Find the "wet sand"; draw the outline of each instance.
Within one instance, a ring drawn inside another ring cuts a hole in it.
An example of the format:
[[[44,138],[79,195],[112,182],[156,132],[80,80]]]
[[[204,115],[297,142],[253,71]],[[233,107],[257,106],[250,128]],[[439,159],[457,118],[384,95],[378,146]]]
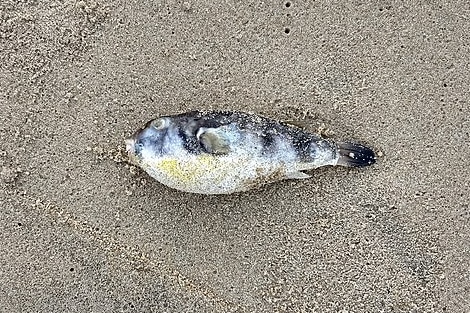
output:
[[[219,6],[204,2],[80,1],[57,1],[22,3],[3,1],[0,6],[0,309],[7,312],[468,312],[470,283],[469,148],[470,111],[469,104],[470,7],[466,1],[405,6],[394,0],[383,5],[353,2],[348,5],[318,1],[306,5],[298,1],[264,3],[231,1]],[[314,130],[324,128],[336,139],[357,139],[373,147],[381,156],[376,165],[366,169],[322,168],[309,180],[281,182],[242,194],[211,196],[181,193],[163,186],[123,160],[124,139],[154,116],[184,112],[195,109],[246,110],[282,120],[300,120]]]

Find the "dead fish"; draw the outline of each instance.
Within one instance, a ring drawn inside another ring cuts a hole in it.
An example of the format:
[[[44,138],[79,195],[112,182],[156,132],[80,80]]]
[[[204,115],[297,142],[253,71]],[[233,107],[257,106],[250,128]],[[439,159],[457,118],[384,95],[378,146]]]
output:
[[[285,179],[304,179],[312,177],[303,171],[325,166],[363,167],[375,163],[375,154],[370,148],[354,142],[335,142],[291,125],[258,115],[239,112],[209,112],[193,111],[177,115],[159,117],[150,121],[126,141],[126,149],[131,161],[139,166],[151,176],[162,184],[181,191],[205,194],[227,194],[249,190],[266,184]]]

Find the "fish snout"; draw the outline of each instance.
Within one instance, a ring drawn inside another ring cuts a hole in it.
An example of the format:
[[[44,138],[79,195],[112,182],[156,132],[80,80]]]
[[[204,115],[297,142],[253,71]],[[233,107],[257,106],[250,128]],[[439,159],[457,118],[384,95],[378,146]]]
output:
[[[128,155],[132,155],[135,154],[135,140],[134,136],[126,139],[125,138],[126,149],[126,153],[127,151]]]
[[[128,159],[130,163],[138,166],[139,164],[139,158],[137,154],[136,147],[136,141],[135,136],[132,136],[132,137],[125,139],[126,148],[127,156],[128,154]]]

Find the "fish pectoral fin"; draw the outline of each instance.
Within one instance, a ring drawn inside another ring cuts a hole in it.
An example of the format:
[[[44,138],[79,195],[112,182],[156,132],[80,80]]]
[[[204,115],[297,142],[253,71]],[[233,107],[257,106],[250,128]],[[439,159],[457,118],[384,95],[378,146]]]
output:
[[[231,151],[230,144],[228,139],[221,131],[217,131],[217,129],[211,128],[202,128],[197,132],[197,137],[201,144],[208,153],[222,155],[227,154]]]
[[[305,173],[298,171],[293,171],[295,172],[291,172],[287,173],[287,178],[290,179],[306,179],[311,177],[312,176]]]

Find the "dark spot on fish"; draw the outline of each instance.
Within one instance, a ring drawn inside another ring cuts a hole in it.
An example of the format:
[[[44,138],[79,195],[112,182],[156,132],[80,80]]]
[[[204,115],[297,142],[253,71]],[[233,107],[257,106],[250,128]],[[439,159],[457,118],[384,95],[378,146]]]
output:
[[[298,156],[302,162],[308,162],[312,160],[314,156],[312,154],[312,146],[313,138],[307,134],[302,132],[297,132],[292,139],[292,144]]]
[[[204,127],[205,128],[217,128],[229,124],[227,123],[223,123],[220,121],[212,119],[200,119],[202,120],[197,120],[196,122],[198,126],[198,128]],[[197,134],[197,131],[196,132]]]
[[[266,130],[268,131],[264,131],[261,135],[262,150],[263,154],[269,153],[273,151],[273,148],[275,145],[276,136],[272,130]]]
[[[219,112],[205,113],[198,111],[193,111],[188,113],[178,115],[174,117],[174,123],[177,125],[179,137],[182,139],[184,147],[189,153],[198,154],[204,152],[205,150],[199,139],[198,139],[196,135],[201,128],[218,128],[227,125],[231,123],[231,115],[234,113],[228,112]]]
[[[261,138],[262,150],[263,154],[272,153],[276,145],[276,140],[283,132],[282,127],[284,126],[277,122],[266,119],[262,121],[264,123],[260,125],[253,124],[255,125],[247,125],[249,130],[258,127],[261,131],[260,140]]]
[[[180,125],[180,127],[178,127],[178,134],[179,136],[182,140],[184,148],[190,153],[195,154],[200,153],[202,149],[202,148],[199,142],[196,137],[195,133],[191,133],[190,135],[187,135],[186,130],[185,132],[184,126]]]

